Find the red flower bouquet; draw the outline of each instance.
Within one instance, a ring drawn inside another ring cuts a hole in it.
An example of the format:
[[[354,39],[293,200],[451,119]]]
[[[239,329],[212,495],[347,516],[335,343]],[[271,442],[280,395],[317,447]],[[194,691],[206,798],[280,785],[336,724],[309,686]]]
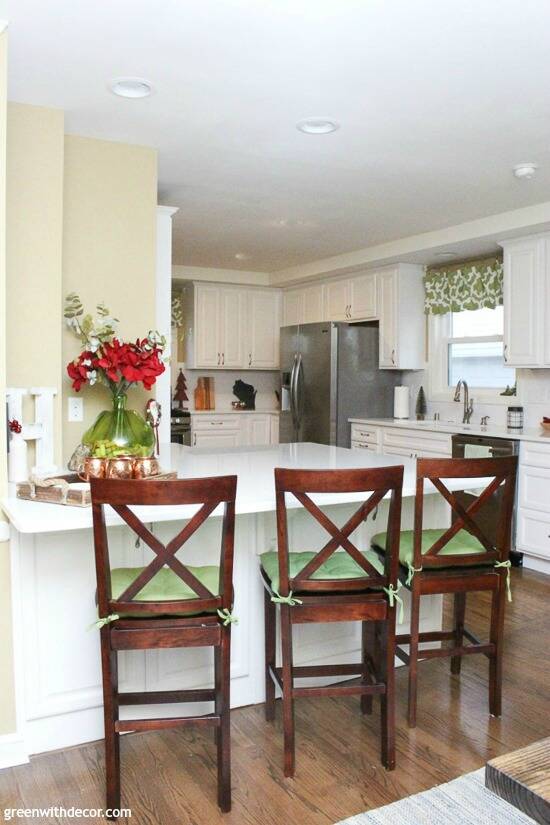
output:
[[[165,369],[162,357],[166,347],[166,339],[156,332],[149,332],[148,337],[131,342],[123,342],[116,335],[117,321],[103,304],[97,305],[97,317],[85,314],[79,298],[74,292],[66,298],[65,316],[69,328],[79,337],[84,348],[78,356],[66,366],[74,391],[79,392],[84,385],[104,384],[111,391],[113,399],[113,410],[101,413],[94,425],[84,434],[83,441],[93,455],[107,457],[126,455],[151,455],[154,443],[153,430],[137,412],[125,410],[127,389],[141,383],[146,390],[151,389]]]

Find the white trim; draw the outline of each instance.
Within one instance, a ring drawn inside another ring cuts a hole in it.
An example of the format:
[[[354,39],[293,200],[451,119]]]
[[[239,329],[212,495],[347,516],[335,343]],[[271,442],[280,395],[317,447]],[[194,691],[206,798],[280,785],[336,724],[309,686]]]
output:
[[[0,736],[0,770],[11,767],[29,763],[29,757],[24,740],[19,734],[14,733]]]
[[[171,321],[172,275],[172,218],[179,208],[160,205],[157,207],[156,226],[156,328],[159,333],[166,336],[167,343],[171,341],[172,332]],[[158,432],[160,444],[170,443],[171,376],[170,366],[168,362],[164,373],[157,378],[155,389],[155,397],[161,405],[162,415]]]
[[[4,542],[9,541],[10,536],[9,527],[9,523],[6,521],[0,521],[0,542]]]
[[[8,20],[4,19],[0,19],[0,34],[2,34],[8,27]]]

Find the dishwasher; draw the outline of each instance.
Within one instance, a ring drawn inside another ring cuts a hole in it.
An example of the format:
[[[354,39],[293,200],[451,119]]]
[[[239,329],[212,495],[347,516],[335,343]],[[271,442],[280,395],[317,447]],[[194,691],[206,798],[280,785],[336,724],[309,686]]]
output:
[[[503,438],[460,433],[452,435],[452,458],[494,458],[514,456],[519,454],[519,441],[512,438]],[[490,499],[481,506],[476,515],[476,519],[488,538],[494,541],[496,537],[497,524],[499,507],[499,497],[503,494],[500,488]],[[512,523],[512,539],[510,557],[513,566],[520,567],[523,561],[523,554],[514,549],[516,528],[517,490]],[[472,502],[472,494],[464,491],[456,493],[459,502],[466,508]]]

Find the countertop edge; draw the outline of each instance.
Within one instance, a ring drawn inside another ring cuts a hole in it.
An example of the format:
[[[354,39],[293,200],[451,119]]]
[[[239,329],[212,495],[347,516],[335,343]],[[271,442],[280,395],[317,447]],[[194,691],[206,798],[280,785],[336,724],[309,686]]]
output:
[[[483,427],[474,425],[466,430],[458,422],[454,431],[452,422],[436,422],[423,422],[406,419],[348,418],[348,422],[371,426],[413,429],[419,432],[432,432],[450,436],[454,434],[482,436],[498,438],[504,438],[512,440],[546,443],[550,446],[550,432],[547,434],[533,428],[529,428],[521,432],[510,431],[504,427]]]

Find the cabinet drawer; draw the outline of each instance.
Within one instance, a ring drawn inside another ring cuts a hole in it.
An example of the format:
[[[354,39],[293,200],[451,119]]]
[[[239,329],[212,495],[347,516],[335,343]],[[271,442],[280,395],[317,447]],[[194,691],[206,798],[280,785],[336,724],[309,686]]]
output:
[[[195,431],[234,431],[240,429],[240,420],[238,415],[192,415],[191,420],[192,429]]]
[[[519,479],[519,506],[548,513],[549,512],[550,492],[550,468],[527,466],[520,466]]]
[[[550,468],[550,444],[544,443],[522,441],[520,447],[520,465],[527,465],[535,467],[541,467]]]
[[[352,423],[351,428],[351,440],[356,442],[369,443],[377,445],[379,442],[379,437],[380,431],[377,427],[372,427],[366,424]]]
[[[352,440],[351,445],[351,449],[361,449],[370,451],[378,454],[378,446],[376,443],[372,443],[357,441]]]
[[[451,436],[445,433],[425,432],[420,432],[417,430],[401,428],[389,428],[383,430],[382,442],[384,447],[390,447],[399,448],[406,452],[421,455],[426,453],[431,457],[442,456],[451,456],[452,451],[451,446]]]
[[[518,524],[516,540],[516,547],[520,550],[550,559],[550,516],[545,517],[540,513],[531,511],[521,507],[520,506],[518,514]]]

